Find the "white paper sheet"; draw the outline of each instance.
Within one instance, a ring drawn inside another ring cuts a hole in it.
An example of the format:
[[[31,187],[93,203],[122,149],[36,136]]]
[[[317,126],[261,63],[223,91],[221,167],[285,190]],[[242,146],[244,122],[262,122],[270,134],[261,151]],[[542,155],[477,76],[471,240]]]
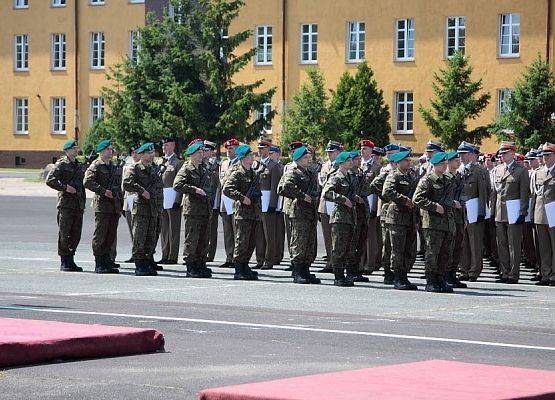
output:
[[[544,205],[548,221],[548,224],[550,228],[551,228],[555,227],[555,201]]]
[[[468,223],[471,224],[476,223],[478,218],[479,200],[479,198],[474,198],[467,200],[465,203],[466,210]]]
[[[277,211],[282,211],[283,205],[283,196],[279,196],[278,199],[276,210]]]
[[[132,211],[133,209],[133,205],[135,196],[134,195],[130,195],[126,197],[126,201],[125,204],[126,204],[125,211]]]
[[[371,212],[377,211],[378,200],[378,196],[376,194],[372,194],[366,197],[369,205],[369,208]]]
[[[525,218],[525,222],[531,222],[531,218],[533,210],[532,209],[532,198],[530,198],[529,201],[529,205],[527,214]]]
[[[491,214],[491,209],[490,207],[486,207],[486,213],[485,217],[486,219],[490,219],[492,215]]]
[[[515,224],[519,216],[520,212],[520,199],[516,199],[514,200],[510,200],[506,201],[507,214],[508,218],[508,223],[511,224]]]
[[[177,192],[172,188],[164,188],[163,191],[163,195],[164,199],[163,204],[164,209],[171,209],[175,203],[176,197]]]
[[[326,211],[327,215],[331,215],[333,211],[336,207],[336,203],[328,201],[325,202],[326,207]]]
[[[262,212],[267,212],[269,207],[271,192],[270,190],[263,190],[261,191],[262,195]]]
[[[224,204],[224,207],[228,216],[233,214],[233,200],[223,194],[222,195],[221,199]]]

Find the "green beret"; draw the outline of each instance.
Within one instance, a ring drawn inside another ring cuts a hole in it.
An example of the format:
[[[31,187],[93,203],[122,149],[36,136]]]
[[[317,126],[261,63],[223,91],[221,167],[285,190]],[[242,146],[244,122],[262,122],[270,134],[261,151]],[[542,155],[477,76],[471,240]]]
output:
[[[236,156],[239,160],[243,160],[246,156],[252,152],[250,146],[244,144],[239,146],[236,149]]]
[[[392,162],[397,163],[403,160],[411,155],[411,151],[403,151],[398,153],[392,154],[388,157],[389,161]]]
[[[342,151],[336,158],[334,162],[337,166],[341,165],[351,158],[351,152],[347,151]]]
[[[448,152],[446,155],[446,160],[449,161],[453,159],[458,158],[460,157],[458,152],[456,151],[451,151],[453,152]]]
[[[297,161],[309,152],[306,146],[302,146],[298,148],[293,152],[292,157],[293,161]]]
[[[109,140],[102,140],[96,147],[96,152],[99,153],[105,149],[111,146],[111,141]]]
[[[359,157],[360,157],[360,152],[357,150],[353,151],[351,151],[350,154],[350,158],[353,159]]]
[[[440,152],[436,153],[431,157],[430,162],[434,165],[436,165],[445,161],[447,161],[447,153],[443,152]]]
[[[147,152],[154,151],[155,148],[153,143],[149,142],[144,144],[136,150],[137,154],[141,154]]]
[[[66,141],[63,146],[63,150],[68,150],[76,146],[77,146],[77,141],[73,139],[69,139],[71,140]]]
[[[203,149],[204,145],[204,142],[200,141],[192,144],[187,148],[186,153],[187,155],[191,155],[198,151],[199,150]]]

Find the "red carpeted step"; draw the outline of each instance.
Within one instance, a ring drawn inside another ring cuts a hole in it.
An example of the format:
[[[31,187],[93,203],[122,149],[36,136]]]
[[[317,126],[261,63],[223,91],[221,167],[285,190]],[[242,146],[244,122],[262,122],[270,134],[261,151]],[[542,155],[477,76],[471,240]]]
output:
[[[48,321],[8,318],[0,318],[0,367],[15,366],[62,359],[70,359],[117,356],[153,352],[163,349],[164,339],[161,333],[153,329],[148,329],[67,323]]]
[[[271,381],[204,390],[199,394],[200,400],[364,400],[375,399],[386,400],[437,400],[483,400],[532,399],[551,400],[555,399],[555,372],[518,368],[437,360],[378,367],[359,370],[330,373]]]

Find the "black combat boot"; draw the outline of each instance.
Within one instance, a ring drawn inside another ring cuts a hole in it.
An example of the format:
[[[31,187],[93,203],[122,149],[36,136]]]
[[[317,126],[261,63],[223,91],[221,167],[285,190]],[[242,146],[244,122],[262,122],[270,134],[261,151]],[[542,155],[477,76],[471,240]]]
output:
[[[248,262],[244,263],[243,262],[243,267],[242,267],[245,272],[245,274],[251,278],[250,280],[258,280],[258,272],[250,268]]]
[[[198,262],[187,262],[186,265],[186,277],[189,278],[203,278],[207,277],[203,273],[199,268],[199,266]]]
[[[350,266],[347,266],[347,274],[346,279],[350,280],[353,282],[369,282],[369,279],[365,277],[360,273],[359,272],[357,267],[352,265],[348,265]]]
[[[164,270],[163,266],[158,264],[154,259],[152,256],[150,259],[150,264],[152,268],[156,271],[162,271]]]
[[[394,289],[399,290],[410,290],[410,289],[407,285],[402,278],[402,273],[399,271],[395,271],[394,276]]]
[[[74,255],[72,254],[68,256],[68,261],[73,272],[81,272],[84,270],[76,264],[74,260]]]
[[[135,262],[135,275],[138,276],[152,276],[151,270],[148,264],[147,265],[147,260],[141,259],[135,259],[134,264]]]
[[[219,268],[231,268],[233,267],[233,263],[228,261],[226,261],[226,262],[220,265]]]
[[[246,272],[244,271],[241,263],[234,263],[235,272],[234,276],[234,280],[250,280],[250,276],[244,273]]]
[[[418,289],[417,285],[414,284],[408,280],[408,276],[407,272],[402,272],[401,275],[401,279],[404,284],[408,287],[408,290],[418,290]]]
[[[331,267],[325,266],[327,267],[325,267],[319,271],[317,272],[324,273],[334,273],[334,269]]]
[[[119,263],[117,263],[108,255],[106,256],[108,261],[108,266],[113,269],[119,269],[121,267]]]
[[[206,278],[211,278],[212,276],[212,270],[206,266],[206,262],[199,262],[201,261],[197,262],[197,268],[203,276],[201,277]]]
[[[335,286],[345,287],[349,287],[354,286],[354,283],[346,278],[344,274],[344,269],[341,267],[334,267],[333,270],[335,278],[334,283]]]
[[[467,288],[467,284],[463,283],[457,278],[456,271],[448,271],[446,275],[446,282],[454,288]]]
[[[321,282],[321,280],[315,276],[316,275],[310,273],[310,264],[306,263],[301,265],[303,266],[302,267],[307,279],[308,279],[310,284],[320,284]]]
[[[393,285],[394,283],[395,278],[394,274],[391,270],[390,267],[384,267],[384,284],[389,285]]]
[[[60,256],[61,263],[60,264],[60,271],[67,272],[72,272],[73,270],[68,260],[68,256]]]
[[[428,292],[441,293],[442,289],[437,279],[436,275],[433,274],[427,271],[426,276],[426,285],[425,290]]]
[[[445,274],[441,274],[441,273],[436,275],[436,278],[441,289],[443,293],[453,293],[453,287],[448,284],[445,278]]]
[[[303,265],[298,263],[293,263],[292,265],[294,273],[294,275],[293,282],[299,284],[308,284],[310,283],[305,274],[303,269]]]
[[[109,257],[105,255],[103,256],[95,256],[95,273],[100,274],[109,274],[118,273],[120,272],[116,269],[112,269],[109,265]]]

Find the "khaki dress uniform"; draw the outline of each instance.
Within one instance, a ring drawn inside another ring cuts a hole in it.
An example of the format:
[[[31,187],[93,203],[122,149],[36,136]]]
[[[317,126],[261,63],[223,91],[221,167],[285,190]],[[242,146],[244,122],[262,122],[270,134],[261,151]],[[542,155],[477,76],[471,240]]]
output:
[[[181,208],[182,194],[177,192],[173,207],[168,209],[164,209],[161,215],[160,237],[162,254],[162,258],[161,262],[173,264],[177,263],[179,253],[181,224]],[[165,170],[162,177],[164,188],[172,188],[176,176],[183,164],[183,160],[180,160],[175,153],[168,157],[164,157]]]

